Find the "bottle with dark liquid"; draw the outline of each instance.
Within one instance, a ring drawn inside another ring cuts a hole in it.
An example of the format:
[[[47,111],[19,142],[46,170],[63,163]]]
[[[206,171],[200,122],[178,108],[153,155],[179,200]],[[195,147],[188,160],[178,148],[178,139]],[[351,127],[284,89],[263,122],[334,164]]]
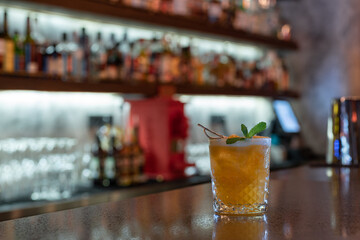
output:
[[[114,178],[114,165],[112,148],[111,139],[111,127],[108,125],[104,125],[97,131],[96,138],[97,150],[94,154],[97,158],[98,164],[96,176],[95,180],[95,184],[101,186],[106,187],[110,186]]]
[[[112,153],[114,160],[115,173],[113,181],[114,185],[121,186],[122,184],[122,172],[123,168],[122,163],[122,157],[121,153],[124,146],[123,139],[123,135],[121,129],[117,127],[113,127],[111,132],[112,149]]]
[[[90,55],[89,38],[86,32],[86,29],[84,28],[81,29],[81,34],[79,38],[79,49],[80,51],[78,53],[81,60],[81,71],[80,75],[83,81],[89,74],[89,59]]]
[[[148,82],[155,82],[157,81],[159,77],[160,65],[160,57],[161,43],[159,39],[154,36],[151,41],[150,46],[149,66],[148,75]]]
[[[131,185],[132,181],[131,176],[131,149],[130,145],[125,143],[122,147],[120,153],[119,152],[120,155],[117,161],[117,164],[119,171],[117,179],[117,185],[120,186],[127,186]]]
[[[130,144],[131,152],[131,158],[130,173],[133,184],[137,184],[142,183],[146,181],[146,177],[144,173],[145,157],[145,155],[143,149],[140,144],[139,137],[139,125],[135,125],[133,131],[131,145]]]
[[[128,77],[130,73],[131,67],[131,62],[132,60],[130,43],[128,40],[127,32],[125,32],[123,36],[123,38],[119,46],[119,51],[121,55],[120,74],[120,76],[119,76],[122,81],[127,81],[129,80]]]
[[[120,57],[118,49],[119,43],[116,41],[115,34],[112,33],[110,37],[110,43],[108,47],[107,48],[107,60],[106,71],[107,79],[115,80],[119,78],[119,72],[120,66],[119,68],[120,62]]]
[[[44,72],[44,54],[48,45],[45,38],[41,32],[40,29],[39,22],[37,17],[35,17],[32,25],[31,36],[35,43],[36,47],[35,52],[36,50],[36,58],[38,69],[38,71],[43,72]]]
[[[26,34],[24,42],[25,63],[25,68],[28,73],[37,73],[38,71],[37,51],[36,43],[35,42],[31,35],[31,29],[30,18],[28,15],[26,22]]]

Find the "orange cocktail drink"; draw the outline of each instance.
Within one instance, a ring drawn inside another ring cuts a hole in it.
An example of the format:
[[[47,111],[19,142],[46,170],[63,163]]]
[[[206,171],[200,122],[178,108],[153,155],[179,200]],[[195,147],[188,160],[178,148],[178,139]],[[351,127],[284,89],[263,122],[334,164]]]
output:
[[[223,214],[232,214],[236,215],[249,214],[260,214],[265,212],[267,208],[267,202],[269,182],[269,161],[271,138],[255,136],[251,138],[231,144],[226,144],[226,139],[211,139],[209,148],[210,150],[212,185],[214,201],[213,206],[216,213]]]

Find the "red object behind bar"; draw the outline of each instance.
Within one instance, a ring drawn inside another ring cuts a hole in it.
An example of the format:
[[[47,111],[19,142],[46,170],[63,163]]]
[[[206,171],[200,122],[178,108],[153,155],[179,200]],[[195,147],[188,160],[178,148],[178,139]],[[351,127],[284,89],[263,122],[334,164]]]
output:
[[[137,121],[139,125],[140,144],[144,148],[146,161],[145,166],[145,172],[148,177],[152,179],[163,180],[171,180],[185,177],[184,169],[190,165],[186,163],[184,149],[188,128],[188,121],[184,113],[184,104],[167,97],[155,97],[157,98],[135,101],[131,101],[130,127]]]

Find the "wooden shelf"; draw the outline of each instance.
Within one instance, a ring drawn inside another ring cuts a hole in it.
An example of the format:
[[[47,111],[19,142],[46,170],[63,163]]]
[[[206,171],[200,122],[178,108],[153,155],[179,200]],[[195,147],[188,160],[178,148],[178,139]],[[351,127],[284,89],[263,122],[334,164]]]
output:
[[[0,90],[31,90],[40,91],[63,92],[87,92],[110,93],[138,94],[146,96],[151,96],[156,94],[157,89],[155,84],[147,83],[125,84],[118,81],[112,81],[98,83],[94,82],[77,82],[63,81],[59,78],[55,78],[44,75],[15,74],[14,74],[0,74]]]
[[[157,96],[159,87],[164,85],[162,84],[150,83],[145,82],[137,83],[126,83],[118,81],[98,82],[81,82],[63,81],[59,78],[49,76],[40,74],[32,75],[24,73],[8,74],[0,73],[0,90],[32,90],[39,91],[62,92],[88,92],[111,93],[136,94],[140,94],[144,96]],[[294,91],[276,91],[240,89],[233,87],[198,86],[184,84],[178,85],[166,84],[166,86],[170,86],[174,88],[173,92],[177,94],[196,95],[206,95],[249,96],[253,96],[277,98],[298,98],[299,94]]]
[[[120,20],[126,24],[132,24],[144,26],[148,25],[161,27],[165,30],[171,30],[203,35],[214,39],[227,40],[264,46],[277,49],[290,50],[296,50],[298,47],[296,43],[292,41],[288,41],[280,40],[276,38],[237,30],[218,24],[209,23],[206,19],[196,18],[191,18],[160,13],[156,13],[142,9],[138,9],[125,6],[119,3],[112,4],[107,0],[56,0],[12,0],[11,3],[26,6],[35,10],[42,10],[63,13],[78,14],[96,20],[103,18],[108,18]]]

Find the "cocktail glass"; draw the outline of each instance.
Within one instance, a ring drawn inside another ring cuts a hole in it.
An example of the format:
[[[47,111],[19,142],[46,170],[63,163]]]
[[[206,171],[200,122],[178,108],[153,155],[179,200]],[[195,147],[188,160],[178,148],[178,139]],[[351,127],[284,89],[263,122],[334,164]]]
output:
[[[211,176],[213,196],[213,206],[215,213],[219,214],[238,215],[257,215],[265,213],[267,209],[269,182],[269,157],[270,153],[271,139],[267,137],[254,136],[253,138],[248,139],[231,144],[226,144],[226,138],[208,140],[210,143]]]

